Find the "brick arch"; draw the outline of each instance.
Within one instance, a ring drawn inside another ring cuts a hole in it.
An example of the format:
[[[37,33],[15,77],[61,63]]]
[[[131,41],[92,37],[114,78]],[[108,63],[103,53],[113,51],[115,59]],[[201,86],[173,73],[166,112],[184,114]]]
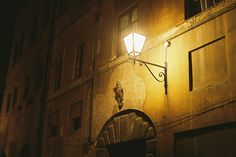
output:
[[[146,150],[145,155],[146,153],[146,157],[155,157],[156,143],[156,131],[153,123],[151,119],[144,113],[138,110],[133,109],[129,109],[120,112],[112,116],[105,124],[101,130],[98,136],[96,146],[96,157],[110,157],[109,152],[108,154],[107,146],[111,144],[121,143],[134,140],[145,140]]]

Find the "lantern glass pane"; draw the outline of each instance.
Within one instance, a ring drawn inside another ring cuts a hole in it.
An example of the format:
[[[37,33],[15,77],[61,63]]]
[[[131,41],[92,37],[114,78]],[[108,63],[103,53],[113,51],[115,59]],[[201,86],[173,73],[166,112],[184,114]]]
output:
[[[129,35],[124,38],[125,45],[128,53],[129,54],[133,52],[133,44],[134,46],[133,41],[133,36],[131,32]]]
[[[144,43],[146,39],[146,37],[142,35],[135,33],[134,34],[134,51],[140,53],[141,53],[144,45]]]

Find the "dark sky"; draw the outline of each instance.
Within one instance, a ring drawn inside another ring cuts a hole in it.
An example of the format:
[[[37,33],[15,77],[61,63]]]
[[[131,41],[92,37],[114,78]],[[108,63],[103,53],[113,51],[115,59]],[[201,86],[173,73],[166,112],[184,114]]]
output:
[[[6,71],[7,66],[9,58],[10,49],[12,36],[14,25],[16,13],[17,4],[17,0],[1,0],[0,5],[0,83],[3,78],[4,78],[4,74]]]
[[[2,79],[3,75],[2,75],[5,70],[3,70],[7,68],[7,64],[9,59],[10,48],[11,44],[12,36],[14,25],[16,13],[17,4],[17,0],[2,0],[0,3],[0,79]]]

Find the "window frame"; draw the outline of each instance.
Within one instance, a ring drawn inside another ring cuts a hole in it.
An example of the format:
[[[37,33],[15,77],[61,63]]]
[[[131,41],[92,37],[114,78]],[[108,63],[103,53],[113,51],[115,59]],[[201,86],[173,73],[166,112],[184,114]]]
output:
[[[83,102],[84,104],[83,100],[81,100],[73,104],[69,105],[69,131],[70,133],[74,133],[78,131],[82,128],[82,119],[83,115],[82,117],[83,111]],[[73,108],[74,106],[78,105],[77,107],[78,107],[80,111],[79,110],[79,115],[77,115],[74,117],[73,118],[72,111],[74,111]],[[73,122],[74,119],[77,119],[80,118],[80,126],[78,128],[74,128],[73,125],[74,125]]]
[[[74,67],[73,74],[73,80],[77,80],[81,78],[82,76],[83,60],[84,50],[85,44],[83,41],[79,46],[75,47],[74,52],[74,65],[73,69]],[[77,56],[79,53],[80,57],[78,61],[77,59]],[[76,71],[77,72],[78,70],[78,77],[77,75]]]
[[[60,132],[59,127],[60,111],[55,111],[48,114],[48,127],[47,131],[48,129],[47,134],[50,139],[51,138],[59,136]],[[56,116],[56,125],[54,126],[50,124],[51,121],[50,120],[51,118],[52,122],[54,117],[52,116]],[[55,135],[54,133],[53,131],[52,133],[52,129],[56,129]]]
[[[185,11],[185,20],[189,19],[212,7],[217,5],[219,3],[223,1],[224,0],[186,0],[184,1]]]
[[[63,66],[63,57],[64,59],[63,54],[63,52],[61,51],[56,50],[59,51],[56,53],[58,53],[56,58],[55,65],[54,77],[53,86],[53,90],[54,92],[59,90],[61,87],[62,74]]]
[[[190,92],[195,90],[194,85],[193,66],[193,58],[192,54],[197,51],[203,48],[207,48],[206,47],[219,41],[225,39],[225,36],[221,36],[223,37],[220,37],[216,39],[202,45],[194,49],[189,51],[188,53],[189,67],[189,90]],[[214,84],[216,83],[212,83],[214,82],[213,80],[211,84],[207,85],[203,85],[204,87],[216,85]],[[227,58],[226,57],[226,62],[227,62]],[[226,63],[226,68],[227,66],[227,65]],[[227,77],[224,78],[227,79]],[[200,88],[195,88],[198,89]],[[227,57],[227,54],[226,55]]]
[[[123,38],[130,33],[137,30],[137,28],[133,28],[136,26],[134,25],[138,26],[139,16],[139,12],[138,3],[136,3],[132,5],[119,14],[117,18],[117,49],[116,56],[117,58],[124,55],[126,51],[125,44],[124,46]],[[124,16],[128,15],[128,25],[126,27],[122,28],[120,28],[121,22],[122,17],[126,17]],[[132,21],[133,12],[136,8],[137,10],[136,20]],[[126,31],[124,30],[126,29],[130,30],[127,32],[130,32],[125,34],[127,35],[122,36],[122,31]]]

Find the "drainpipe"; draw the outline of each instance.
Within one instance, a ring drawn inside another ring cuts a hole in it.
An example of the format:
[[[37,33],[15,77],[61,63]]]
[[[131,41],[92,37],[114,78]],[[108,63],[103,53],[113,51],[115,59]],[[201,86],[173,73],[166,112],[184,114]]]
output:
[[[45,120],[47,105],[48,86],[49,71],[51,54],[53,39],[54,32],[53,23],[54,12],[55,6],[54,7],[55,0],[51,0],[50,9],[50,15],[48,27],[48,37],[47,44],[46,57],[44,69],[43,79],[43,83],[41,99],[41,103],[39,116],[39,120],[38,133],[37,140],[36,155],[37,157],[41,157],[43,154],[42,155],[43,150],[44,132],[45,124]]]
[[[94,37],[94,41],[93,48],[92,53],[93,51],[92,62],[92,74],[91,83],[90,100],[90,105],[89,122],[89,143],[91,146],[94,142],[92,138],[92,134],[93,118],[93,105],[94,101],[93,101],[95,93],[94,94],[95,78],[95,71],[96,57],[100,50],[99,42],[100,42],[99,35],[101,31],[101,21],[100,16],[101,4],[101,0],[99,0],[98,3],[97,13],[98,14],[94,15],[96,24],[95,26]]]
[[[165,70],[164,68],[165,72],[164,70],[165,76],[164,84],[165,90],[165,94],[167,94],[167,86],[168,88],[167,80],[167,71],[168,67],[167,60],[167,51],[168,47],[172,46],[171,45],[171,42],[170,41],[166,41],[164,44],[165,49],[164,64]]]

